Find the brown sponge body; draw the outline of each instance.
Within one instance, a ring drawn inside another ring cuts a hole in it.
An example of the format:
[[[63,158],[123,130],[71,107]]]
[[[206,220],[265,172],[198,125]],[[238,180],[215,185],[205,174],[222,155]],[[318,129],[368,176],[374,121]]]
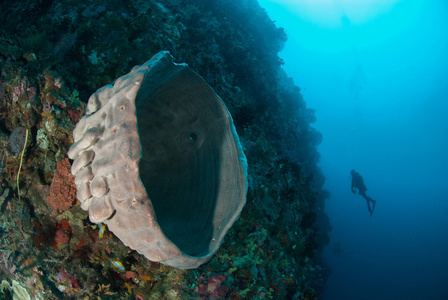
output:
[[[230,115],[222,101],[199,75],[193,72],[187,65],[173,63],[169,52],[160,52],[143,65],[134,67],[130,73],[119,78],[112,84],[101,88],[89,98],[86,115],[78,122],[73,134],[75,142],[70,149],[69,157],[73,159],[72,172],[76,177],[77,195],[82,208],[89,211],[90,220],[95,223],[104,222],[123,243],[152,260],[183,269],[195,268],[208,261],[218,249],[226,233],[239,216],[245,203],[247,188],[247,163]]]

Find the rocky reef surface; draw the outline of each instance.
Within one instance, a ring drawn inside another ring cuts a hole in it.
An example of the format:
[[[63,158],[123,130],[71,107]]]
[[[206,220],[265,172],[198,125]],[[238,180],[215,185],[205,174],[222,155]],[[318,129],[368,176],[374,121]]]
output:
[[[275,26],[255,0],[152,0],[108,1],[38,0],[0,3],[0,149],[0,298],[10,299],[12,295],[39,299],[316,299],[329,271],[320,257],[320,251],[328,242],[329,223],[324,211],[324,201],[328,194],[322,188],[324,177],[317,165],[319,158],[316,148],[322,137],[311,125],[315,121],[313,111],[307,108],[298,88],[282,70],[278,53],[287,38],[283,30]],[[73,141],[72,130],[84,113],[87,99],[95,90],[127,72],[134,66],[143,63],[160,50],[169,50],[177,62],[185,62],[208,82],[223,100],[231,113],[247,157],[249,168],[249,188],[246,205],[240,218],[229,232],[222,246],[210,262],[194,270],[180,270],[152,262],[125,246],[102,224],[93,224],[88,219],[88,214],[79,207],[67,152]]]

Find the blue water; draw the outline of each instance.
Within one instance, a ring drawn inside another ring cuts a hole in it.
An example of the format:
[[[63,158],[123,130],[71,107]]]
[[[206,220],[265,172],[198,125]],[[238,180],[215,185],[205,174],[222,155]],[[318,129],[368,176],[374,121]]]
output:
[[[308,107],[315,109],[317,120],[315,126],[323,135],[323,141],[319,148],[321,155],[320,165],[327,179],[325,187],[332,194],[325,207],[333,227],[330,245],[324,253],[332,271],[321,299],[328,300],[448,299],[448,1],[422,0],[384,1],[358,1],[372,3],[390,3],[387,7],[353,7],[354,1],[258,0],[277,25],[285,28],[290,40],[280,55],[285,61],[284,69],[301,88]],[[378,201],[374,213],[369,216],[365,199],[350,192],[350,169],[356,169],[363,177],[368,188],[367,195]]]

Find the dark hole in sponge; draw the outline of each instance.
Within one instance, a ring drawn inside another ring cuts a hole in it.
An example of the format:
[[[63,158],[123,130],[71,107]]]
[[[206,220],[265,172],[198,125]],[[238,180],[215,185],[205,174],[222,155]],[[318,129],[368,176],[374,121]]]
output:
[[[194,133],[191,133],[189,137],[191,141],[196,142],[198,138],[197,134],[193,132]]]

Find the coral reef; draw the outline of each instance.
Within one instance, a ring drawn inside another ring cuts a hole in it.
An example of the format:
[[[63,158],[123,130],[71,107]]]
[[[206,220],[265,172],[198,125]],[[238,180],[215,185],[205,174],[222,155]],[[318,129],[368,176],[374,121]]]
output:
[[[278,53],[286,39],[284,30],[277,28],[255,0],[233,1],[176,0],[84,1],[19,1],[12,5],[6,1],[0,2],[0,131],[0,275],[12,288],[15,280],[34,299],[80,299],[100,297],[104,299],[244,299],[316,299],[329,271],[320,257],[320,251],[328,242],[328,232],[331,228],[325,212],[324,200],[329,195],[322,188],[325,178],[317,166],[319,155],[316,149],[322,137],[311,125],[314,121],[314,112],[307,108],[299,90],[282,70]],[[223,100],[231,114],[247,158],[249,187],[246,204],[240,218],[230,230],[220,249],[209,262],[195,270],[179,270],[151,261],[125,246],[101,224],[91,224],[86,213],[71,200],[62,206],[63,196],[71,194],[69,184],[60,190],[52,185],[54,181],[61,183],[68,170],[67,151],[73,143],[72,130],[85,112],[86,100],[95,91],[162,50],[168,50],[178,61],[185,62],[197,73],[201,75]],[[21,134],[9,141],[15,128],[24,128],[29,134],[19,177]],[[51,193],[55,207],[46,202]],[[11,293],[5,284],[4,293]]]

